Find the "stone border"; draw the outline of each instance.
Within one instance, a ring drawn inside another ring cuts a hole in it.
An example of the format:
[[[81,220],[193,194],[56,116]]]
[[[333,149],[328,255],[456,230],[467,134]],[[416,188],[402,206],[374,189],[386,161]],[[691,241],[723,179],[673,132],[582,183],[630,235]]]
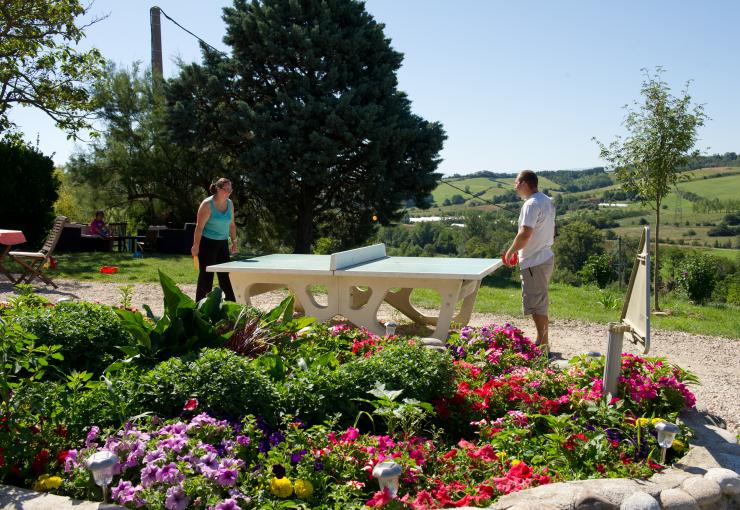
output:
[[[694,409],[680,416],[685,424],[693,429],[695,435],[689,452],[677,463],[647,480],[621,479],[595,479],[549,484],[511,494],[503,497],[488,508],[492,510],[711,510],[740,510],[740,446],[736,437],[726,430],[707,424],[705,419]]]
[[[46,493],[41,493],[28,489],[4,485],[0,484],[0,510],[114,510],[125,510],[124,508],[116,505],[87,501],[77,500],[62,496]]]

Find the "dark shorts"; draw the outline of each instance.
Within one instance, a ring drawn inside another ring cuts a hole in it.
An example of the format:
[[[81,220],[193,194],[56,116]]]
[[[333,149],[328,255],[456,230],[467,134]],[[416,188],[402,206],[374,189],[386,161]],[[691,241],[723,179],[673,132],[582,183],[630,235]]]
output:
[[[532,314],[543,315],[547,315],[549,303],[548,290],[549,283],[552,276],[554,264],[554,257],[542,264],[528,268],[520,269],[520,274],[522,289],[522,301],[523,313],[527,315]]]

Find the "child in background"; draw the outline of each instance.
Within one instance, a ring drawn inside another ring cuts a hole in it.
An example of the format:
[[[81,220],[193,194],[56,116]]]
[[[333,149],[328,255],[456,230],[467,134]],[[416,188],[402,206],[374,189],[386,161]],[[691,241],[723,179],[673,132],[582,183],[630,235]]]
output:
[[[104,214],[102,210],[98,210],[95,215],[95,218],[91,221],[90,226],[90,235],[97,235],[103,238],[109,238],[110,234],[106,224],[104,220]]]

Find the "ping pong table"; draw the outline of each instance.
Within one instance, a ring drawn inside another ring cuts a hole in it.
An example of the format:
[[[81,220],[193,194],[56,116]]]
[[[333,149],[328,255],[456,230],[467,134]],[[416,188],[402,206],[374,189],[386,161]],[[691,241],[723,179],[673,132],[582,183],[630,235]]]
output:
[[[297,310],[324,322],[338,315],[344,316],[355,325],[367,327],[373,333],[383,335],[386,331],[377,318],[378,309],[384,301],[417,323],[436,326],[433,337],[443,340],[447,338],[452,321],[464,325],[468,323],[482,279],[502,265],[501,259],[414,257],[387,257],[384,243],[370,246],[327,255],[275,254],[208,266],[208,272],[228,272],[237,300],[250,305],[250,297],[279,288],[287,288],[295,297]],[[410,303],[410,295],[414,288],[427,288],[439,291],[441,302],[438,316],[425,315]],[[310,288],[317,285],[326,287],[326,303],[319,303]],[[461,305],[456,315],[455,310],[461,300]]]

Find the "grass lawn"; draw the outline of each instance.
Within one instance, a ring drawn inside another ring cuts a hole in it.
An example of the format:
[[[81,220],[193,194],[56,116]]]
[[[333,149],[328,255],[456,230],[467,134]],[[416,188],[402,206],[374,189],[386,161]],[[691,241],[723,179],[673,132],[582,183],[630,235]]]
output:
[[[158,268],[173,279],[177,283],[196,283],[197,273],[193,266],[191,257],[184,255],[159,255],[133,259],[130,253],[108,253],[79,253],[58,255],[58,268],[49,272],[56,278],[102,281],[122,284],[144,282],[158,282]],[[665,296],[662,301],[662,309],[671,311],[671,315],[651,318],[655,328],[740,338],[740,314],[736,307],[707,306],[694,305],[674,296]],[[589,322],[606,323],[618,320],[624,291],[613,290],[601,291],[593,287],[574,287],[562,284],[550,284],[551,316],[556,319],[575,319]],[[512,284],[482,285],[474,308],[477,312],[521,316],[521,299],[519,285]],[[434,308],[438,306],[440,296],[434,291],[418,288],[412,295],[413,302],[422,307]],[[120,269],[116,274],[100,274],[99,269],[103,265],[116,266]],[[247,258],[248,254],[238,254],[233,259]],[[610,303],[617,308],[606,308]]]
[[[740,312],[736,307],[706,306],[694,305],[673,296],[667,296],[662,299],[661,309],[670,310],[671,315],[651,317],[651,323],[655,328],[729,337],[740,338]],[[550,316],[555,319],[574,319],[587,322],[606,323],[619,320],[623,296],[626,291],[601,291],[594,287],[575,287],[554,283],[550,285]],[[475,312],[521,316],[521,296],[519,287],[514,285],[505,287],[481,286],[475,306]],[[418,306],[433,308],[438,306],[439,300],[437,293],[426,289],[416,289],[412,295],[412,299]],[[611,302],[617,305],[615,309],[605,307]]]

